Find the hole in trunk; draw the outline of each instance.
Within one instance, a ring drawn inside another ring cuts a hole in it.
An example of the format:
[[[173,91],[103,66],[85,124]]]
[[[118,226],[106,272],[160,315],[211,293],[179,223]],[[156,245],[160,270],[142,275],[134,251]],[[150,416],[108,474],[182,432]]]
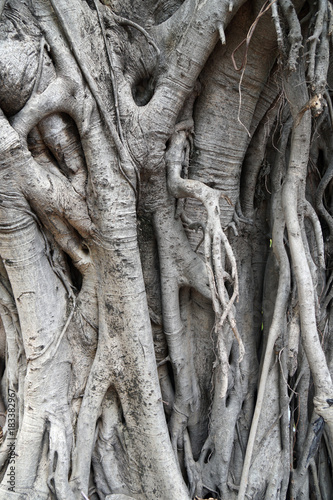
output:
[[[144,106],[150,101],[153,96],[154,92],[154,83],[153,78],[149,76],[140,80],[136,83],[132,89],[132,94],[136,104],[139,106]]]
[[[70,257],[66,254],[64,254],[66,258],[66,262],[69,274],[73,285],[78,292],[81,290],[82,284],[82,275],[79,271],[74,265]]]

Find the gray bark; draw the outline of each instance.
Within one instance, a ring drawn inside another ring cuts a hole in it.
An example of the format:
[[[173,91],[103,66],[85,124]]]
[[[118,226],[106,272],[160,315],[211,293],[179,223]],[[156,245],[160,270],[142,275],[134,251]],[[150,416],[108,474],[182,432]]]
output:
[[[328,499],[332,497],[333,430],[332,339],[332,141],[331,65],[333,10],[330,2],[223,0],[0,0],[0,421],[2,432],[0,451],[0,499],[72,500],[233,499]]]

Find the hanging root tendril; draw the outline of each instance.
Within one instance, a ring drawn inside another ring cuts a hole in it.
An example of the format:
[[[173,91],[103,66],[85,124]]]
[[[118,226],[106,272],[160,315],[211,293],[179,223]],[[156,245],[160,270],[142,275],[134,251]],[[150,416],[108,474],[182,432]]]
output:
[[[239,363],[243,359],[245,351],[244,346],[238,331],[234,314],[234,306],[239,294],[238,276],[236,260],[231,246],[221,226],[219,201],[222,195],[228,202],[228,197],[198,181],[190,179],[183,179],[181,175],[183,166],[183,153],[188,147],[188,131],[178,129],[171,138],[166,160],[169,192],[176,198],[193,198],[199,200],[205,207],[207,214],[207,220],[203,234],[205,260],[212,299],[213,309],[215,313],[215,328],[218,338],[218,351],[224,374],[228,365],[226,349],[222,338],[225,333],[225,325],[227,321],[239,345]],[[233,289],[230,297],[225,282],[231,282]],[[225,270],[226,263],[230,266],[230,273]],[[224,387],[223,392],[228,388]]]

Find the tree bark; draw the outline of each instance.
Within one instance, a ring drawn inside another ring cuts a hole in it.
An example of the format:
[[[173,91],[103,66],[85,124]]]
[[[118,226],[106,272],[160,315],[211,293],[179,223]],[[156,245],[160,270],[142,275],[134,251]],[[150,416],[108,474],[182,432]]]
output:
[[[332,495],[333,409],[331,327],[332,272],[332,108],[330,88],[333,12],[330,2],[242,0],[163,0],[142,2],[138,0],[0,0],[0,423],[3,427],[0,448],[0,499],[72,500],[233,499],[328,499]]]

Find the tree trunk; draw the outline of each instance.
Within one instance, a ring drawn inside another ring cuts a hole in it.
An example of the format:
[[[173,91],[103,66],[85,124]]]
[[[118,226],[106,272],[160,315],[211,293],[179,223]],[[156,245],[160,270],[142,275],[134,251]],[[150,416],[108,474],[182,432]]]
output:
[[[333,403],[331,330],[333,202],[331,67],[333,10],[330,2],[242,0],[113,0],[0,0],[0,356],[1,396],[0,499],[70,500],[235,499],[328,499],[332,497],[333,430]]]

